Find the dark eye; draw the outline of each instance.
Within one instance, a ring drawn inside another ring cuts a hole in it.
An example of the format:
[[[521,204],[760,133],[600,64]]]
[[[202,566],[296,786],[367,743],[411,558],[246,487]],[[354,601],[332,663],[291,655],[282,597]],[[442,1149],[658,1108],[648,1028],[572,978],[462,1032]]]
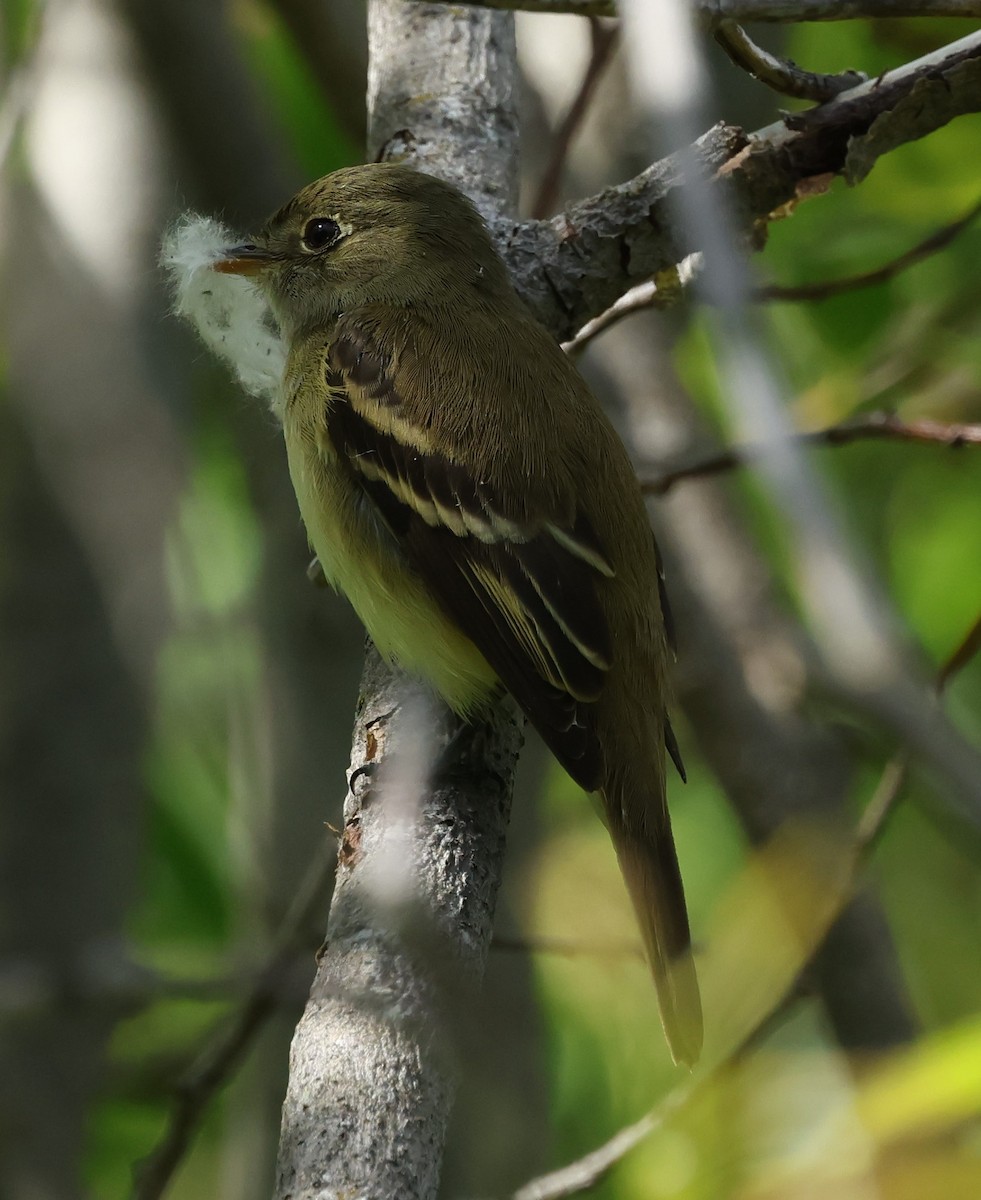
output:
[[[315,218],[308,222],[304,229],[302,237],[302,246],[309,251],[319,251],[328,247],[338,240],[341,235],[341,231],[337,222],[330,218]]]

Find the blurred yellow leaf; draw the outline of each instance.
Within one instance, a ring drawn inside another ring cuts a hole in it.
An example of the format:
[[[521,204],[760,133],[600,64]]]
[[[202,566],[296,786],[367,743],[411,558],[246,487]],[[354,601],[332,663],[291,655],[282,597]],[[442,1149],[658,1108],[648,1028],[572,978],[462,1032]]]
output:
[[[891,1059],[872,1074],[863,1085],[858,1096],[858,1112],[869,1133],[880,1143],[927,1134],[971,1118],[981,1118],[981,1017],[936,1034]]]

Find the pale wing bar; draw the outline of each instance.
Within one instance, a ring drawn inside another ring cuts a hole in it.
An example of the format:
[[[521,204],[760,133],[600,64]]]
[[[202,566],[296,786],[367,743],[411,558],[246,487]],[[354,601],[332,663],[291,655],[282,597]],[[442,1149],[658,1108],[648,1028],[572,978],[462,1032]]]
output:
[[[538,530],[522,528],[483,483],[474,480],[462,465],[406,445],[376,427],[352,406],[334,375],[327,424],[328,437],[374,503],[408,559],[444,609],[473,640],[563,764],[585,788],[597,787],[602,759],[590,712],[613,658],[609,629],[596,593],[597,578],[610,570],[599,546],[583,517],[559,539],[547,522]]]

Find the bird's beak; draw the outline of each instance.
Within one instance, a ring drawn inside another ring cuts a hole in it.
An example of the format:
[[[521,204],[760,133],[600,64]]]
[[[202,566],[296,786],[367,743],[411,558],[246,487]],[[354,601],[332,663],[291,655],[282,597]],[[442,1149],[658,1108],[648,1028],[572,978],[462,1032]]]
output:
[[[273,261],[273,256],[266,250],[253,244],[244,244],[227,248],[221,252],[221,256],[210,265],[212,269],[221,273],[241,275],[253,275],[261,273]]]

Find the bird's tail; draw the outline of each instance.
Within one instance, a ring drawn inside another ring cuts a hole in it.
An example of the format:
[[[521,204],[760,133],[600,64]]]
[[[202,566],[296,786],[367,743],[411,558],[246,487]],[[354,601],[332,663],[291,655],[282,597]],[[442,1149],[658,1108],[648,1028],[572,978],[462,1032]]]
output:
[[[698,1060],[702,1045],[702,1017],[699,987],[692,956],[690,932],[682,881],[666,807],[662,797],[649,797],[642,807],[611,788],[603,789],[608,825],[626,885],[636,911],[648,959],[656,987],[661,1019],[673,1061],[691,1067]]]

